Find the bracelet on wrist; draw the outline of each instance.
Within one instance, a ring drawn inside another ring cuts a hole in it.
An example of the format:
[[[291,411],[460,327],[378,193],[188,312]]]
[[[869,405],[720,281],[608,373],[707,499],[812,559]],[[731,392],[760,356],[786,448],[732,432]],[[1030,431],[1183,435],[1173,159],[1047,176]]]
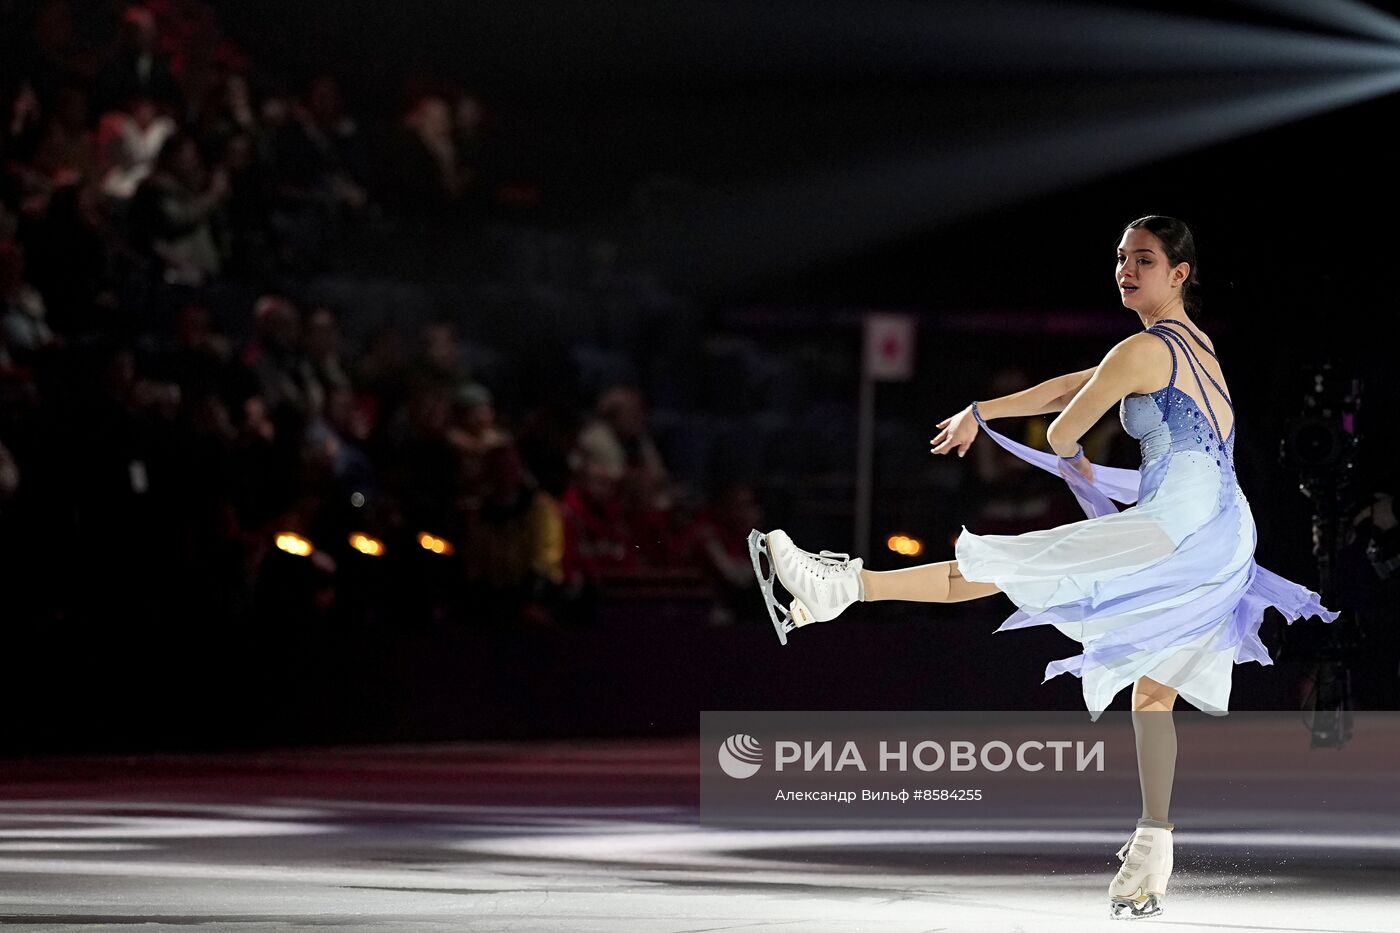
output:
[[[1059,459],[1067,463],[1076,461],[1084,457],[1084,449],[1082,443],[1075,454],[1067,457],[1065,456],[1060,456]]]

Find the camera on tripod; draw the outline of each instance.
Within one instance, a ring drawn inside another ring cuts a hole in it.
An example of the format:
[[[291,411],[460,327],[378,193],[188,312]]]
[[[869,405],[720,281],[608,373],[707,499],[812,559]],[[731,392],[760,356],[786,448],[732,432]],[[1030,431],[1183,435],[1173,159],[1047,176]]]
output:
[[[1352,480],[1361,439],[1357,424],[1362,395],[1361,379],[1339,375],[1328,361],[1310,373],[1310,386],[1303,396],[1303,414],[1289,422],[1281,446],[1280,459],[1284,466],[1300,474],[1300,490],[1313,504],[1312,528],[1313,552],[1319,568],[1319,594],[1324,605],[1341,605],[1338,588],[1341,553],[1353,531],[1351,517],[1359,511]],[[1351,738],[1354,703],[1350,662],[1359,647],[1361,634],[1351,613],[1344,612],[1335,622],[1297,632],[1285,631],[1274,660],[1286,658],[1307,664],[1304,682],[1307,687],[1302,704],[1311,733],[1311,747],[1341,747]]]

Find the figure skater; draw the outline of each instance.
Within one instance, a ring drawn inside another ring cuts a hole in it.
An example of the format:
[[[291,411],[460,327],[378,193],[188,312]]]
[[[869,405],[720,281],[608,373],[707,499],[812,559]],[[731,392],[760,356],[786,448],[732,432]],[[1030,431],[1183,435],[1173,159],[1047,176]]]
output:
[[[781,643],[796,626],[833,619],[855,601],[961,602],[1004,592],[1018,608],[996,631],[1048,624],[1081,643],[1083,653],[1048,664],[1045,679],[1067,672],[1080,676],[1086,705],[1095,721],[1124,687],[1133,684],[1132,705],[1143,814],[1117,857],[1124,862],[1109,888],[1111,917],[1126,919],[1159,915],[1172,868],[1174,824],[1167,820],[1178,746],[1171,712],[1178,695],[1208,714],[1226,714],[1234,663],[1273,663],[1258,635],[1265,607],[1274,606],[1291,622],[1313,614],[1330,623],[1340,615],[1322,607],[1318,594],[1255,564],[1256,526],[1234,470],[1235,410],[1211,341],[1188,316],[1196,307],[1196,248],[1188,226],[1175,218],[1151,214],[1126,225],[1116,249],[1115,280],[1123,306],[1136,313],[1144,329],[1121,341],[1092,369],[1055,378],[1023,391],[981,402],[939,422],[931,453],[964,455],[982,428],[1004,449],[1065,479],[1089,518],[1019,535],[975,535],[964,526],[954,545],[955,559],[887,572],[864,570],[862,559],[825,550],[812,554],[797,547],[783,530],[749,534],[750,555]],[[1136,470],[1091,465],[1078,441],[1115,404],[1126,433],[1140,441],[1142,465]],[[1032,449],[990,429],[987,420],[1060,412],[1047,431],[1052,454]],[[785,607],[772,596],[774,576],[794,597]],[[767,555],[769,573],[764,575],[759,555]],[[1119,512],[1110,499],[1132,506]]]

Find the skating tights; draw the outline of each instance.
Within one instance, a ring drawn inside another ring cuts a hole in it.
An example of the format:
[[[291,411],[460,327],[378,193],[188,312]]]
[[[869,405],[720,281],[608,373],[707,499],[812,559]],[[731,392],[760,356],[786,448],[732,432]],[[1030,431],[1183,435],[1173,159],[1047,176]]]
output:
[[[1151,709],[1132,712],[1143,806],[1139,827],[1174,828],[1167,819],[1174,778],[1177,753],[1177,742],[1173,712],[1169,709]]]
[[[1001,591],[994,583],[968,581],[959,574],[957,561],[942,561],[891,571],[879,571],[861,570],[866,601],[897,600],[928,602],[959,602],[988,596]]]

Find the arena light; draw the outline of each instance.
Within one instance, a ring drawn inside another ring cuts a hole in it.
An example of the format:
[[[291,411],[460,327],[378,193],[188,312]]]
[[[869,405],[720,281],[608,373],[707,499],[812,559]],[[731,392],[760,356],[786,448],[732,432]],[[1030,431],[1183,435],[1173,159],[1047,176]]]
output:
[[[446,556],[453,554],[456,550],[451,543],[444,539],[426,532],[419,532],[418,541],[422,548],[435,554]]]
[[[917,556],[923,552],[923,544],[919,539],[904,535],[892,535],[887,540],[888,549],[904,556]]]
[[[304,557],[310,556],[315,549],[309,540],[298,534],[288,531],[283,531],[276,535],[275,542],[278,549],[295,556]]]
[[[349,535],[349,544],[357,551],[368,556],[377,557],[383,555],[385,549],[382,541],[367,534],[356,532]]]

